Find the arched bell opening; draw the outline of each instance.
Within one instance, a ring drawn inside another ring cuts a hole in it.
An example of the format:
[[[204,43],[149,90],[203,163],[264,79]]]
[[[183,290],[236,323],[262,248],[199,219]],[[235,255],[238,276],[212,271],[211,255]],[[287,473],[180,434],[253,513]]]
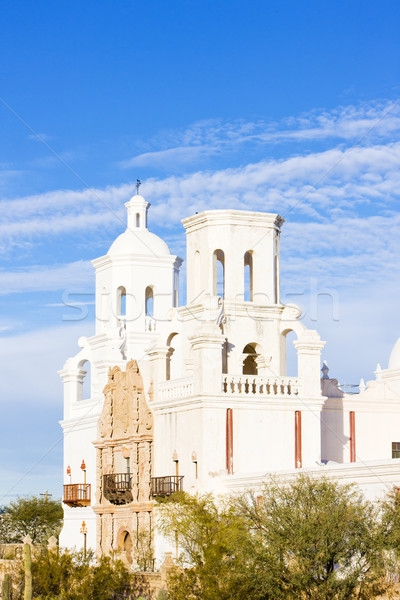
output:
[[[166,363],[166,380],[177,379],[182,377],[183,365],[181,342],[182,342],[181,337],[178,333],[173,333],[169,335],[167,341],[168,351]]]
[[[224,252],[219,249],[214,251],[213,256],[213,294],[219,296],[224,299],[225,293],[225,259]]]
[[[257,359],[259,355],[257,351],[257,344],[250,343],[246,345],[243,350],[243,367],[242,371],[243,375],[253,375],[258,376],[258,368]]]
[[[298,377],[298,358],[296,349],[294,343],[298,338],[296,332],[291,329],[285,329],[281,334],[281,376]]]
[[[155,331],[156,327],[156,322],[154,318],[154,290],[153,286],[147,286],[145,290],[145,315],[146,331]]]
[[[253,255],[252,251],[247,251],[244,255],[244,301],[253,301]]]
[[[116,306],[117,318],[126,317],[126,288],[123,286],[119,286],[117,290]]]

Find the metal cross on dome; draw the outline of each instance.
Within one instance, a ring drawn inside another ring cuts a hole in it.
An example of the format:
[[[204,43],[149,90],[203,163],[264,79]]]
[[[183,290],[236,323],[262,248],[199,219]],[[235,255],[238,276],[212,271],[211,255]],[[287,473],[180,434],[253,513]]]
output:
[[[139,190],[140,186],[142,183],[140,179],[137,179],[136,187],[137,191],[137,195],[139,195]]]

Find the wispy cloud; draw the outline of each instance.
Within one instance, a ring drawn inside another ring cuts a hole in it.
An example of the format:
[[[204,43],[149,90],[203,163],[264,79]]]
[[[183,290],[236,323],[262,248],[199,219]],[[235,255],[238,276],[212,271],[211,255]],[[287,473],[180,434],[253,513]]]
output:
[[[236,168],[213,171],[203,171],[160,179],[146,180],[145,193],[152,201],[151,222],[156,225],[176,227],[182,217],[200,210],[227,207],[280,212],[283,216],[295,206],[295,214],[319,220],[373,203],[382,209],[391,207],[400,198],[400,142],[344,150],[339,148],[280,160],[266,160]],[[90,189],[82,191],[59,191],[0,203],[4,220],[0,226],[0,245],[7,249],[10,243],[20,243],[32,237],[58,235],[63,232],[81,231],[87,229],[111,228],[123,230],[126,222],[122,204],[134,191],[133,183],[99,190]]]
[[[0,295],[5,295],[13,293],[22,293],[39,291],[43,292],[50,291],[56,291],[71,288],[90,289],[94,281],[94,271],[90,261],[77,261],[72,263],[53,266],[42,265],[13,271],[0,271]]]
[[[156,151],[141,154],[126,161],[122,161],[119,165],[123,168],[154,166],[162,166],[164,167],[178,163],[183,164],[192,164],[200,160],[204,157],[208,157],[221,151],[217,146],[213,147],[206,145],[196,145],[194,146],[182,146]]]
[[[53,136],[45,133],[41,133],[35,134],[32,133],[27,136],[29,140],[37,141],[41,142],[43,140],[48,142],[53,140],[54,138]]]
[[[168,167],[178,164],[185,165],[219,154],[228,154],[240,149],[244,146],[261,146],[292,142],[320,142],[326,140],[341,142],[377,141],[388,136],[394,136],[400,132],[400,104],[392,101],[382,101],[369,104],[361,104],[357,106],[342,106],[332,111],[316,110],[298,116],[284,119],[278,122],[269,122],[262,120],[251,122],[240,120],[229,122],[217,119],[200,121],[181,131],[165,131],[144,144],[150,149],[118,163],[121,168],[144,167]]]

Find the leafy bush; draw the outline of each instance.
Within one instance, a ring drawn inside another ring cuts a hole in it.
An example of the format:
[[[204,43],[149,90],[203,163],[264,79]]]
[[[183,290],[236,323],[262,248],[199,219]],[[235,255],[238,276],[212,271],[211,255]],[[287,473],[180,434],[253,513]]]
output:
[[[44,600],[109,600],[130,598],[132,593],[143,593],[143,584],[142,580],[129,574],[121,560],[106,556],[96,559],[90,551],[85,558],[82,552],[56,551],[48,551],[41,554],[32,562],[33,598]]]

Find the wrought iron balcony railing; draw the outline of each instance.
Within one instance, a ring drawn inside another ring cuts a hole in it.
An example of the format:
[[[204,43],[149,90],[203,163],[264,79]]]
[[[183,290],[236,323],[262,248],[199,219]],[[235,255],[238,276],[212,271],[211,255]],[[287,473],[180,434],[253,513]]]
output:
[[[152,496],[166,497],[183,490],[183,476],[167,476],[163,477],[153,477],[151,480],[151,492]]]
[[[103,475],[103,492],[105,497],[113,504],[125,504],[130,502],[133,500],[132,491],[132,479],[130,473],[115,473],[111,474],[107,474]]]
[[[91,503],[91,484],[65,484],[64,487],[63,502],[69,506],[74,507],[78,507],[89,506]]]

